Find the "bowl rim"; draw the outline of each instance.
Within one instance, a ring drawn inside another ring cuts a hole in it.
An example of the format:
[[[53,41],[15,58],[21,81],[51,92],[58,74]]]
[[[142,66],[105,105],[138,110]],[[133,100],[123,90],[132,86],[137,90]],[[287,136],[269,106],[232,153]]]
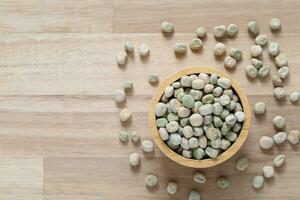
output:
[[[153,96],[150,103],[148,115],[148,123],[152,137],[154,141],[161,151],[168,157],[172,160],[184,166],[195,168],[206,168],[210,167],[215,166],[222,163],[230,158],[236,154],[246,140],[249,132],[251,117],[250,108],[247,96],[243,91],[237,82],[226,73],[215,68],[211,67],[192,66],[183,69],[172,74],[168,76],[165,80],[160,83]],[[197,74],[195,73],[200,73],[215,74],[220,77],[228,77],[231,81],[231,85],[235,91],[239,98],[242,105],[245,116],[242,128],[236,141],[225,151],[212,160],[211,158],[202,160],[190,159],[182,156],[178,154],[168,147],[166,143],[160,138],[158,129],[156,125],[155,107],[158,102],[163,94],[166,87],[183,76],[186,75]]]

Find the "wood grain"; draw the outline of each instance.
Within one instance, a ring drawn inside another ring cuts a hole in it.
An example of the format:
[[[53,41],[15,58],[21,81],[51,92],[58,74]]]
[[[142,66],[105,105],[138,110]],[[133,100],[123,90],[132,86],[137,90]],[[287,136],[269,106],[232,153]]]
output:
[[[50,33],[55,32],[72,33],[76,32],[85,33],[91,33],[112,32],[113,24],[113,1],[107,0],[31,0],[27,1],[17,0],[2,0],[0,3],[0,33],[15,33],[13,32],[22,33]]]
[[[207,168],[215,166],[220,164],[224,162],[230,158],[239,151],[242,146],[246,140],[249,132],[251,122],[251,118],[249,102],[247,97],[243,90],[241,89],[236,80],[233,79],[228,75],[220,71],[210,67],[198,66],[190,66],[185,69],[179,71],[173,74],[168,77],[162,82],[159,85],[151,100],[149,108],[148,116],[149,120],[148,121],[149,127],[152,137],[154,141],[158,147],[165,155],[179,164],[189,167],[198,168]],[[158,129],[156,125],[156,120],[155,109],[157,104],[160,100],[164,93],[166,87],[170,85],[184,76],[194,74],[199,74],[201,73],[214,74],[220,77],[228,77],[231,81],[231,86],[239,98],[245,114],[245,118],[241,130],[237,139],[226,151],[219,155],[214,159],[208,159],[198,160],[185,158],[185,157],[178,154],[168,147],[168,145],[161,138]]]
[[[1,157],[0,160],[0,199],[7,200],[43,200],[43,174],[44,176],[43,167],[43,158],[27,158]]]
[[[177,1],[165,0],[159,1],[125,0],[50,0],[2,0],[0,4],[0,152],[0,200],[69,200],[119,199],[120,197],[130,199],[171,199],[164,191],[168,180],[175,179],[179,184],[179,192],[173,199],[186,199],[189,189],[198,189],[201,193],[202,199],[273,199],[299,200],[300,174],[298,168],[300,162],[299,145],[292,147],[289,143],[266,152],[262,152],[258,145],[259,138],[264,135],[272,136],[275,131],[271,123],[273,116],[280,114],[287,118],[286,132],[292,129],[300,129],[299,122],[300,116],[299,105],[293,105],[287,100],[280,102],[273,100],[271,79],[249,81],[245,75],[244,68],[250,62],[249,49],[254,43],[246,31],[247,21],[254,19],[258,21],[262,32],[268,35],[270,41],[278,41],[282,52],[286,53],[289,59],[290,77],[285,81],[287,91],[299,90],[300,80],[297,76],[300,74],[300,30],[298,23],[300,6],[298,0],[267,0],[261,1],[247,0],[235,1],[199,0]],[[217,167],[204,171],[208,177],[207,184],[199,186],[194,184],[191,179],[193,170],[179,165],[167,158],[156,147],[154,153],[150,155],[141,154],[142,164],[138,170],[132,170],[128,164],[128,155],[132,152],[141,152],[141,148],[130,143],[123,145],[117,140],[119,129],[136,130],[144,140],[151,138],[147,122],[148,106],[155,89],[147,83],[148,74],[159,73],[161,81],[169,75],[188,66],[203,65],[225,71],[222,59],[216,60],[213,55],[212,50],[216,42],[210,32],[215,25],[235,23],[241,27],[237,38],[223,40],[228,48],[235,47],[242,49],[244,55],[236,70],[228,73],[237,81],[248,96],[251,107],[259,100],[267,102],[267,113],[260,117],[253,116],[248,139],[238,155]],[[283,169],[276,171],[275,178],[267,182],[262,191],[254,191],[250,185],[252,176],[260,174],[262,166],[269,164],[278,153],[286,153],[287,162]],[[119,122],[118,113],[120,109],[113,101],[113,95],[125,79],[134,80],[134,91],[128,95],[125,105],[133,111],[133,122],[124,127]],[[188,44],[195,36],[194,32],[198,25],[206,26],[209,31],[203,50],[198,53],[189,52],[184,57],[176,58],[172,49],[175,42],[180,41]],[[127,40],[133,41],[136,50],[141,42],[146,42],[150,47],[150,56],[148,60],[141,60],[136,52],[124,68],[117,67],[114,56]],[[144,186],[143,179],[147,173],[156,173],[160,178],[160,186],[153,190],[147,190]],[[244,174],[234,170],[235,159],[242,155],[247,155],[251,161],[250,167]],[[175,24],[175,35],[165,38],[159,31],[160,21],[169,20]],[[268,27],[269,19],[275,16],[280,18],[283,24],[282,32],[275,34],[271,33]],[[218,175],[226,175],[230,177],[231,185],[227,190],[216,189],[215,180]],[[272,67],[272,74],[276,68],[264,50],[264,63]]]

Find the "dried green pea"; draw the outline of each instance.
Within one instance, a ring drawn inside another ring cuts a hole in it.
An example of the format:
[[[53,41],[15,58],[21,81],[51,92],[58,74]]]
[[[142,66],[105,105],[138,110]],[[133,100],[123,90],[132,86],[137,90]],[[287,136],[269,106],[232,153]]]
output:
[[[231,48],[229,51],[229,55],[238,61],[240,61],[242,58],[242,51],[236,48]]]
[[[268,165],[267,165],[265,166],[264,166],[262,170],[263,172],[264,177],[267,178],[272,178],[274,175],[274,168],[272,166]]]
[[[238,26],[235,24],[229,24],[227,27],[226,32],[227,30],[227,36],[232,37],[236,36],[238,32]]]
[[[235,59],[230,56],[226,56],[224,60],[224,65],[226,69],[234,69],[236,67],[237,63],[236,59]]]
[[[158,128],[165,127],[166,127],[166,126],[168,122],[166,118],[159,118],[157,119],[156,120],[156,125]]]
[[[203,41],[202,43],[201,39],[198,38],[194,38],[190,44],[190,48],[194,51],[197,51],[201,49],[203,45]]]
[[[134,131],[133,130],[130,134],[130,138],[132,142],[137,143],[140,141],[140,136]]]
[[[254,107],[254,113],[258,115],[261,114],[262,114],[266,112],[266,104],[264,102],[260,101],[261,102],[257,102]]]
[[[161,23],[161,27],[160,27],[162,32],[165,33],[170,33],[174,32],[174,25],[172,23],[165,21]]]
[[[223,38],[226,34],[226,26],[222,25],[218,25],[220,26],[215,26],[213,29],[213,33],[215,38],[218,39],[219,39]]]
[[[258,69],[262,67],[263,66],[263,62],[260,60],[256,58],[252,58],[251,61],[252,65],[256,68]]]
[[[275,97],[275,98],[280,100],[285,98],[287,95],[286,90],[282,87],[276,87],[275,89],[274,87],[273,93]]]
[[[123,83],[123,88],[125,92],[129,91],[133,89],[133,82],[130,80],[125,80]]]
[[[273,56],[277,56],[279,53],[279,43],[274,42],[270,42],[269,44],[268,51],[269,55],[275,57]]]
[[[291,93],[290,96],[290,101],[293,103],[298,103],[299,102],[300,94],[298,91],[295,91]]]
[[[139,153],[131,153],[129,157],[129,162],[131,166],[135,166],[139,165],[140,161],[140,157]]]
[[[273,165],[276,167],[281,167],[285,162],[285,155],[283,154],[281,154],[277,156],[273,159]]]
[[[128,133],[126,131],[122,130],[119,132],[119,140],[122,142],[127,142],[128,140]]]
[[[117,62],[118,65],[121,66],[125,65],[127,61],[127,55],[125,51],[121,51],[121,50],[117,52],[115,56],[115,58]]]
[[[186,157],[187,158],[192,158],[192,151],[190,150],[183,150],[182,152],[182,156]]]
[[[126,122],[131,119],[132,114],[130,110],[127,108],[125,108],[121,110],[119,114],[120,120],[122,122]]]
[[[286,55],[286,54],[281,53],[275,57],[275,62],[276,66],[280,68],[280,67],[287,66],[288,64],[288,59]]]
[[[206,28],[201,26],[199,27],[198,27],[196,31],[197,37],[202,38],[204,38],[206,36],[207,32]]]
[[[201,148],[197,148],[193,150],[193,157],[198,160],[201,160],[205,155],[205,153],[203,149]]]
[[[187,50],[186,44],[177,42],[176,44],[175,42],[174,49],[175,53],[178,54],[185,54]]]
[[[144,152],[148,153],[153,152],[154,148],[153,142],[150,140],[145,140],[143,141],[142,142],[142,147]]]
[[[200,172],[196,171],[198,172],[194,172],[193,177],[194,182],[200,184],[204,184],[206,182],[206,178],[204,174]]]
[[[216,158],[218,156],[219,152],[218,150],[211,147],[206,147],[205,150],[206,155],[207,155],[211,158]]]
[[[169,140],[169,134],[165,128],[159,128],[159,132],[160,138],[164,141]]]
[[[239,159],[236,163],[236,169],[239,171],[244,171],[248,168],[249,164],[249,159],[247,157],[243,157]]]
[[[286,66],[282,66],[284,67],[279,68],[276,73],[277,75],[278,76],[282,79],[284,79],[288,76],[289,72],[289,68]]]
[[[274,143],[272,138],[268,136],[262,136],[259,141],[259,144],[261,148],[267,150],[272,148]]]
[[[172,181],[168,182],[167,186],[167,190],[168,194],[173,195],[177,192],[178,184],[176,182]]]
[[[295,145],[299,143],[300,139],[300,132],[297,130],[291,130],[288,135],[288,138],[287,138],[289,142],[293,145]]]
[[[222,189],[225,189],[229,187],[230,183],[228,179],[229,178],[222,176],[224,177],[221,177],[217,178],[217,186]]]
[[[215,46],[213,51],[215,56],[223,56],[226,52],[226,45],[224,43],[218,42]]]
[[[263,51],[262,47],[259,45],[253,45],[252,47],[251,45],[250,51],[251,57],[258,57],[262,55],[262,51]]]
[[[283,86],[283,82],[281,78],[277,75],[274,75],[272,78],[272,82],[274,87],[282,87]]]
[[[116,91],[114,97],[115,102],[117,103],[121,103],[125,101],[126,99],[126,95],[124,91],[119,89],[119,90]]]
[[[134,44],[133,46],[132,42],[128,41],[126,41],[124,45],[125,50],[127,51],[125,52],[132,53],[134,52]]]
[[[145,185],[148,187],[153,187],[157,185],[158,183],[158,177],[156,175],[150,174],[146,176],[145,179]]]
[[[150,51],[150,50],[147,44],[143,43],[141,44],[140,44],[139,48],[139,52],[140,56],[145,57],[149,55]]]
[[[270,21],[270,28],[272,31],[276,31],[280,29],[281,29],[281,23],[279,19],[277,18],[272,18]]]
[[[152,85],[157,84],[159,82],[159,78],[157,74],[150,74],[148,77],[148,82]]]
[[[256,35],[259,33],[259,27],[256,21],[251,21],[247,24],[248,30],[250,34],[255,36]]]
[[[264,46],[267,44],[268,40],[267,36],[265,35],[259,35],[255,38],[255,42],[257,45]]]
[[[281,144],[285,142],[287,138],[287,134],[284,132],[280,132],[276,133],[274,136],[273,134],[273,139],[275,144]]]
[[[248,77],[252,78],[256,78],[258,74],[258,70],[252,65],[248,65],[247,67],[246,65],[246,73]]]
[[[193,108],[195,101],[193,97],[194,96],[192,96],[188,94],[187,94],[183,96],[182,99],[182,105],[186,107],[187,108]]]
[[[188,196],[188,200],[200,200],[200,196],[199,192],[195,191],[190,191]]]
[[[252,181],[252,184],[253,188],[257,189],[261,189],[259,188],[263,187],[264,183],[264,179],[263,176],[255,176]]]
[[[262,78],[263,78],[269,75],[271,70],[271,68],[270,67],[265,65],[266,66],[261,67],[258,71],[258,76]]]

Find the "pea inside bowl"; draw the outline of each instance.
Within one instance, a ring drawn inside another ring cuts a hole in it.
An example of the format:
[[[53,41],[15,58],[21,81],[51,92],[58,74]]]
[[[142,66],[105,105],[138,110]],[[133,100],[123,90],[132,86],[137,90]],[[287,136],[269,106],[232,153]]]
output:
[[[247,138],[250,122],[250,113],[249,104],[246,96],[235,80],[221,71],[208,67],[190,67],[175,73],[170,76],[160,84],[151,101],[149,113],[149,125],[151,133],[156,144],[164,154],[176,162],[185,166],[197,168],[207,168],[221,163],[233,156],[240,148]]]

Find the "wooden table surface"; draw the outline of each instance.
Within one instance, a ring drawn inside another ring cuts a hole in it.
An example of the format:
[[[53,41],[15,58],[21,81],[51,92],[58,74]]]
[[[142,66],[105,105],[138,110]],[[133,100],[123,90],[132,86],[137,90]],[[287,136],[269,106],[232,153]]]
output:
[[[287,119],[287,131],[300,128],[300,110],[298,105],[293,105],[288,101],[278,102],[273,99],[271,79],[250,81],[246,77],[244,68],[250,62],[249,49],[254,42],[249,36],[246,29],[247,21],[257,20],[263,33],[267,34],[271,41],[279,41],[281,51],[289,56],[290,76],[286,82],[286,91],[300,90],[300,13],[300,0],[265,0],[261,1],[247,0],[234,1],[230,0],[191,0],[187,1],[161,0],[84,0],[1,0],[0,5],[0,154],[0,200],[76,200],[149,199],[187,199],[187,194],[190,189],[198,190],[203,200],[218,199],[238,200],[247,199],[275,199],[298,200],[300,193],[300,161],[299,146],[283,145],[263,153],[258,146],[259,138],[264,135],[272,136],[275,131],[272,125],[272,118],[279,113]],[[246,92],[252,106],[259,100],[267,102],[267,114],[259,118],[253,116],[249,137],[239,154],[220,166],[205,170],[208,180],[206,184],[199,186],[192,182],[192,174],[195,170],[178,165],[167,158],[156,148],[154,154],[148,155],[142,154],[142,163],[138,169],[132,170],[128,163],[128,155],[132,152],[141,152],[141,147],[130,144],[122,145],[118,139],[119,129],[135,130],[145,139],[151,139],[147,123],[147,112],[149,101],[155,89],[148,84],[147,78],[150,73],[159,73],[161,80],[170,74],[186,67],[195,65],[210,66],[223,70],[223,61],[214,59],[212,50],[216,42],[211,33],[214,25],[234,23],[239,25],[239,33],[237,38],[224,40],[227,46],[240,48],[244,53],[244,57],[234,72],[229,72]],[[133,122],[127,127],[121,127],[118,116],[119,108],[114,104],[113,95],[125,79],[134,80],[134,92],[128,97],[126,105],[133,111]],[[150,45],[151,53],[149,60],[141,61],[137,53],[129,61],[125,68],[119,68],[116,64],[114,56],[126,40],[132,41],[136,47],[142,42]],[[262,190],[256,191],[251,188],[251,180],[254,175],[260,174],[263,166],[271,163],[272,159],[279,153],[287,154],[287,162],[282,169],[276,170],[275,178],[266,182]],[[186,56],[179,59],[175,57],[172,48],[175,42],[189,43],[195,36],[195,29],[200,25],[207,27],[209,32],[202,51],[194,54],[189,50]],[[151,191],[144,187],[144,178],[147,173],[156,173],[160,180],[159,187]],[[160,32],[160,23],[166,20],[175,23],[176,33],[170,38],[165,38]],[[237,172],[234,168],[236,159],[242,155],[247,155],[252,162],[246,172]],[[271,33],[268,26],[271,17],[279,17],[283,25],[282,32],[275,34]],[[231,184],[227,190],[221,190],[216,187],[215,180],[218,175],[224,175],[229,177]],[[179,184],[178,193],[173,197],[167,196],[165,187],[168,180],[176,180]],[[272,67],[272,74],[275,70],[275,66],[264,50],[264,62]]]

